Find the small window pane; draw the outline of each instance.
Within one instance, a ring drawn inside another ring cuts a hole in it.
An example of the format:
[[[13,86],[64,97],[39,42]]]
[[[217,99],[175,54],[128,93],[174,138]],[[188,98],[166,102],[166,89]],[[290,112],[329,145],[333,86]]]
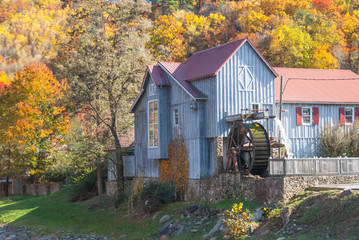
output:
[[[253,104],[252,107],[253,112],[257,112],[259,109],[259,105],[257,104]]]
[[[353,123],[353,109],[351,108],[345,108],[345,122],[348,123]]]
[[[302,108],[302,111],[303,123],[310,124],[311,124],[311,118],[312,120],[311,113],[311,108]]]
[[[153,122],[156,123],[158,123],[158,112],[156,109],[154,112],[154,118],[153,116],[154,120]]]
[[[154,126],[154,146],[158,146],[158,124],[157,124],[155,125]]]
[[[174,111],[174,125],[178,125],[179,123],[179,116],[178,111],[176,108]]]
[[[153,133],[153,125],[151,126],[149,126],[149,142],[150,146],[154,146],[153,143],[154,145],[153,137],[154,133],[153,135],[154,131]]]

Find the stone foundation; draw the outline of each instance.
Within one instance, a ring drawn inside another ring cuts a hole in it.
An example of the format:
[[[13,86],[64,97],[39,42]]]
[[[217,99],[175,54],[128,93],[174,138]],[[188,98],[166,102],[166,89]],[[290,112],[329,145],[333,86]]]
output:
[[[342,184],[359,182],[359,175],[324,176],[297,176],[287,177],[283,176],[279,177],[267,177],[263,178],[256,176],[243,176],[238,173],[223,173],[210,179],[198,180],[191,180],[190,179],[188,193],[185,200],[195,200],[215,202],[221,201],[228,198],[237,198],[244,197],[245,199],[254,201],[260,203],[265,203],[272,204],[278,202],[288,202],[292,197],[308,188],[307,187],[325,184]]]
[[[279,202],[287,202],[294,196],[311,186],[326,184],[342,184],[359,182],[359,175],[324,176],[296,176],[288,177],[284,176],[276,177],[272,177],[244,176],[239,173],[222,173],[212,178],[199,180],[191,179],[189,181],[188,191],[185,197],[185,201],[201,201],[218,202],[230,198],[237,198],[244,197],[245,199],[254,201],[260,203],[264,203],[273,204]],[[107,194],[112,195],[116,193],[116,191],[111,191],[113,185],[116,189],[116,182],[107,182]],[[133,187],[134,180],[127,180],[125,183],[126,192],[130,193]],[[158,180],[154,178],[145,178],[143,181]]]

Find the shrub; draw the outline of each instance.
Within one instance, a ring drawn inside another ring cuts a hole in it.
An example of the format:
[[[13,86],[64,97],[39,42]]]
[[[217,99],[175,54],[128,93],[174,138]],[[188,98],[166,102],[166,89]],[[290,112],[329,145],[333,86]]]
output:
[[[117,209],[121,203],[125,202],[129,198],[128,194],[124,193],[125,192],[121,192],[116,194],[115,193],[113,200],[115,208]]]
[[[141,196],[142,203],[144,204],[145,211],[151,212],[155,211],[159,209],[164,205],[168,203],[176,201],[175,200],[175,187],[172,185],[168,183],[164,183],[157,181],[152,181],[147,183],[145,187],[142,189]]]
[[[236,204],[235,202],[231,210],[227,210],[225,214],[225,218],[223,221],[224,226],[227,228],[225,234],[225,239],[237,239],[242,236],[246,234],[248,232],[250,224],[250,220],[252,216],[252,214],[250,214],[248,209],[247,208],[244,212],[243,209],[243,203]]]
[[[91,198],[97,195],[97,172],[98,171],[94,170],[78,182],[73,188],[71,193],[71,197],[70,202],[83,201]]]
[[[355,123],[350,126],[339,124],[332,126],[328,126],[321,132],[320,139],[320,149],[322,153],[323,153],[325,157],[337,157],[342,156],[355,157],[359,156],[359,124]]]
[[[189,175],[188,151],[183,135],[183,131],[181,131],[176,133],[174,138],[170,142],[168,146],[168,160],[160,160],[160,178],[161,182],[167,182],[173,184],[175,187],[176,199],[183,200],[185,195],[187,191]]]

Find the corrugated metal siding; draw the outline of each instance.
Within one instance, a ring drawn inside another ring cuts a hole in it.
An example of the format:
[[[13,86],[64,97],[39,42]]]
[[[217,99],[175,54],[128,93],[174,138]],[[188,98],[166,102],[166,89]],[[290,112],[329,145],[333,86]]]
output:
[[[207,97],[207,101],[205,101],[205,111],[206,117],[205,115],[206,123],[206,137],[208,138],[212,138],[217,136],[217,119],[216,108],[217,98],[216,93],[217,95],[216,77],[194,81],[190,82]]]
[[[201,174],[200,171],[200,163],[199,158],[200,160],[199,151],[199,147],[200,149],[199,143],[199,139],[185,139],[186,144],[189,154],[189,159],[188,157],[189,165],[189,178],[192,179],[199,179]]]
[[[191,109],[190,105],[195,103],[191,97],[186,93],[185,93],[181,87],[170,78],[171,89],[170,87],[170,110],[171,108],[170,117],[170,127],[172,130],[171,136],[175,136],[176,132],[180,132],[180,126],[174,126],[174,109],[178,110],[183,132],[184,137],[189,154],[189,159],[188,159],[190,167],[189,178],[194,179],[200,179],[200,162],[201,156],[199,155],[200,143],[199,139],[198,114],[198,110]]]
[[[312,104],[291,104],[285,103],[282,108],[289,111],[282,113],[282,122],[287,135],[290,141],[292,146],[292,150],[294,157],[298,158],[311,157],[321,156],[319,149],[319,139],[321,130],[327,126],[328,124],[331,125],[337,124],[339,117],[339,108],[344,107],[352,107],[354,108],[359,107],[359,105],[334,105],[330,104],[326,105]],[[319,107],[319,125],[297,125],[296,114],[296,107]],[[276,134],[274,135],[278,136],[278,128],[275,128]]]
[[[241,109],[251,108],[252,104],[269,104],[274,105],[274,76],[260,57],[255,52],[249,44],[245,43],[229,60],[222,68],[217,75],[217,106],[218,136],[228,136],[230,125],[225,122],[226,113],[229,115],[241,113]],[[254,78],[253,85],[253,91],[242,91],[239,82],[239,66],[247,66],[252,72]]]
[[[167,159],[168,157],[168,146],[171,133],[170,132],[170,113],[171,113],[169,105],[169,91],[170,91],[169,87],[161,87],[157,90],[159,91],[159,123],[160,121],[159,128],[159,136],[160,158],[163,159]]]

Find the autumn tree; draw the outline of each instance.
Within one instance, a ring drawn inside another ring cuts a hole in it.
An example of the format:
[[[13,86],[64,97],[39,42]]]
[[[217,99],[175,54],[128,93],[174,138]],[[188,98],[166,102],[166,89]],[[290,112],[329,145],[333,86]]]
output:
[[[135,2],[130,0],[108,1],[87,0],[78,2],[69,21],[72,27],[71,32],[75,36],[71,42],[75,48],[68,53],[68,59],[63,65],[59,67],[63,75],[69,82],[69,91],[68,97],[75,111],[87,114],[96,122],[97,126],[104,125],[111,134],[112,143],[115,148],[116,176],[118,187],[120,191],[124,189],[124,176],[120,137],[126,134],[129,129],[133,128],[133,118],[128,112],[139,90],[140,82],[149,59],[149,55],[144,45],[149,39],[146,32],[149,25],[147,17],[150,5],[142,1]]]
[[[49,63],[59,56],[60,44],[67,41],[67,30],[65,26],[67,14],[70,12],[70,8],[61,8],[61,0],[54,0],[50,1],[42,0],[2,0],[0,4],[0,70],[5,72],[10,75],[23,69],[25,65],[42,61]]]
[[[60,102],[63,97],[66,83],[62,83],[56,80],[52,73],[44,63],[28,65],[23,71],[16,73],[14,80],[0,93],[0,149],[1,153],[0,160],[0,175],[8,177],[21,177],[26,178],[30,177],[36,181],[43,181],[45,170],[55,161],[52,157],[53,152],[62,148],[62,138],[67,129],[67,118],[64,113],[65,109]]]

